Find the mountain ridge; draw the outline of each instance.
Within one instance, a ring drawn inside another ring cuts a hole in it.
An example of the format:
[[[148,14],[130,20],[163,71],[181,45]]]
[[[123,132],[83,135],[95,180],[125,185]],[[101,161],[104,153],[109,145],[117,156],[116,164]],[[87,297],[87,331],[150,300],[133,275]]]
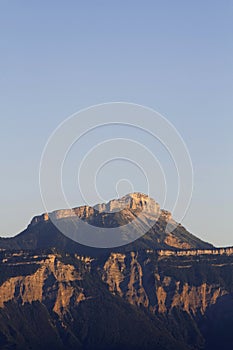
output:
[[[143,235],[134,241],[129,243],[124,246],[110,249],[113,250],[126,251],[144,249],[170,249],[174,250],[185,249],[211,249],[215,247],[211,244],[203,241],[187,231],[182,225],[175,222],[172,218],[171,213],[160,208],[159,204],[153,199],[144,194],[138,193],[133,193],[125,196],[119,199],[115,199],[105,204],[99,204],[92,207],[86,206],[82,206],[71,209],[67,209],[57,210],[51,213],[46,213],[34,217],[26,229],[17,235],[11,238],[0,238],[0,248],[14,249],[30,249],[56,247],[60,249],[67,249],[72,252],[76,250],[81,253],[98,254],[109,248],[94,248],[88,247],[73,240],[69,236],[65,236],[53,222],[59,222],[69,231],[70,227],[73,231],[74,219],[76,232],[80,232],[79,227],[79,220],[86,222],[96,228],[98,235],[98,228],[115,227],[119,227],[125,235],[129,234],[127,224],[132,222],[141,214],[139,225],[134,227],[135,231],[140,233],[141,227],[148,227],[148,231]],[[175,228],[171,233],[166,232],[167,223],[175,224]]]
[[[210,350],[221,348],[225,350],[231,348],[232,339],[231,334],[225,339],[224,329],[230,330],[233,318],[232,306],[233,284],[232,256],[199,255],[195,256],[160,256],[159,251],[149,252],[143,251],[139,252],[133,251],[126,253],[112,253],[95,259],[54,250],[11,251],[0,251],[0,267],[2,272],[0,283],[0,349],[38,349],[42,346],[46,349],[75,349],[90,350],[99,349],[104,350],[109,349],[114,350],[118,348],[128,350],[134,349],[163,350],[179,349],[192,350]],[[215,318],[215,310],[218,310],[218,317],[223,323],[223,329],[216,329]],[[215,335],[210,331],[213,326],[215,330]]]
[[[110,200],[106,203],[96,204],[94,206],[84,205],[68,209],[60,209],[53,211],[49,213],[46,212],[32,218],[31,224],[35,224],[41,221],[48,221],[50,217],[57,220],[75,217],[78,217],[82,219],[86,219],[92,215],[103,214],[107,214],[119,212],[129,209],[139,211],[145,210],[147,215],[149,214],[155,219],[164,212],[171,217],[171,213],[164,210],[161,210],[159,204],[153,199],[142,193],[137,192],[133,193],[130,193],[120,198]]]
[[[231,330],[233,319],[233,247],[217,248],[210,244],[199,239],[190,233],[179,223],[172,233],[166,233],[166,227],[172,213],[160,209],[157,203],[137,194],[105,204],[100,204],[99,211],[94,208],[92,213],[83,206],[78,208],[77,212],[83,219],[95,224],[98,231],[98,225],[124,225],[127,221],[143,211],[142,206],[149,221],[153,217],[154,223],[147,233],[135,241],[122,247],[108,248],[95,248],[81,245],[62,234],[46,213],[33,219],[26,229],[12,238],[0,238],[0,348],[4,350],[15,349],[20,350],[43,349],[115,350],[119,349],[126,350],[211,350],[220,349],[227,350],[232,348],[233,338]],[[68,228],[73,219],[73,212],[59,211],[60,219]],[[126,203],[126,208],[121,207]]]

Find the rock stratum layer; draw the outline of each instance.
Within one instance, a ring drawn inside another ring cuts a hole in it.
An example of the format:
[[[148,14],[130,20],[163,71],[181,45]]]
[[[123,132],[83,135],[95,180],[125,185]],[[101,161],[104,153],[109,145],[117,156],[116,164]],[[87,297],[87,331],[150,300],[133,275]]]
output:
[[[191,234],[179,223],[171,233],[166,231],[167,224],[175,223],[170,213],[161,209],[157,203],[145,195],[137,193],[93,207],[84,206],[68,210],[61,210],[35,217],[26,229],[17,236],[0,240],[0,349],[49,349],[114,350],[118,349],[129,350],[135,349],[162,350],[199,350],[231,349],[233,342],[232,328],[233,318],[233,248],[216,248]],[[66,237],[52,224],[51,215],[68,225],[77,217],[95,226],[98,234],[98,227],[110,227],[123,226],[143,212],[143,223],[152,223],[147,233],[133,243],[115,249],[101,249],[86,247]]]
[[[93,207],[87,205],[74,208],[70,209],[64,209],[55,211],[51,213],[46,213],[39,216],[34,217],[31,222],[32,225],[42,222],[48,221],[50,217],[53,219],[58,220],[77,217],[86,220],[93,219],[93,216],[108,216],[108,214],[119,213],[123,216],[128,212],[140,214],[142,212],[148,218],[155,220],[157,219],[159,215],[167,213],[171,219],[171,214],[165,211],[161,211],[159,204],[155,200],[144,194],[140,193],[131,193],[119,199],[114,199],[106,203],[98,204]],[[119,226],[123,223],[119,222]]]
[[[46,213],[33,218],[27,229],[15,237],[7,239],[0,239],[0,247],[8,249],[32,249],[53,247],[55,242],[55,246],[59,249],[83,253],[89,255],[102,254],[102,250],[86,248],[68,238],[76,237],[75,241],[82,243],[78,238],[87,236],[89,226],[93,228],[92,233],[97,241],[102,234],[103,230],[108,237],[109,231],[102,229],[119,227],[123,238],[132,237],[140,238],[120,248],[121,252],[143,249],[166,249],[170,250],[185,249],[212,249],[213,245],[206,242],[196,237],[186,230],[182,225],[175,222],[170,212],[160,209],[159,205],[156,201],[141,193],[126,194],[123,198],[113,200],[106,204],[99,204],[93,207],[83,206],[72,209],[67,209],[55,211],[49,214]],[[66,231],[71,233],[65,237],[53,223],[55,219],[59,227],[65,227]],[[167,230],[167,225],[174,225],[175,229],[170,234]],[[133,227],[128,228],[127,224],[133,222]],[[80,225],[80,221],[88,223],[89,225]],[[142,230],[147,233],[141,236]],[[101,227],[101,232],[98,231]]]
[[[230,330],[233,319],[233,248],[214,250],[213,254],[205,250],[198,254],[177,255],[173,254],[161,254],[161,251],[133,251],[126,253],[115,252],[96,258],[58,252],[54,249],[49,251],[15,251],[1,250],[0,257],[1,278],[0,285],[0,335],[1,349],[13,348],[20,349],[38,348],[83,349],[113,349],[117,348],[130,349],[215,349],[221,343],[224,350],[233,340]],[[222,321],[220,329],[216,329],[216,317]],[[28,323],[32,323],[33,334],[27,327]],[[224,333],[229,329],[228,339]],[[128,336],[123,338],[125,331]],[[216,333],[212,334],[214,328]]]

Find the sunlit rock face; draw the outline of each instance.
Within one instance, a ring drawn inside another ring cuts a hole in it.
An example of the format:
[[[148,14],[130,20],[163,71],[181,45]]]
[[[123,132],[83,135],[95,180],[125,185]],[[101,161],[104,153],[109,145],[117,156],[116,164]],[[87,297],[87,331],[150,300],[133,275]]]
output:
[[[23,305],[26,303],[40,302],[50,306],[56,314],[60,316],[67,311],[68,308],[72,306],[78,305],[78,303],[85,300],[84,289],[79,285],[88,270],[91,260],[90,258],[81,257],[77,256],[76,259],[80,261],[81,269],[76,269],[74,265],[65,263],[61,261],[61,257],[57,254],[30,255],[27,253],[22,252],[19,254],[8,254],[2,261],[2,267],[6,269],[7,268],[18,269],[27,271],[34,270],[33,274],[29,272],[27,274],[10,277],[0,285],[0,308],[4,307],[5,303],[12,301],[18,302]]]
[[[29,226],[29,230],[36,230],[38,224],[40,224],[40,230],[52,232],[57,229],[50,229],[47,224],[51,222],[55,224],[60,232],[66,232],[67,237],[86,245],[93,237],[99,242],[96,232],[101,232],[103,245],[100,246],[105,248],[105,242],[116,242],[115,246],[120,246],[123,241],[120,237],[124,237],[124,241],[129,243],[135,241],[138,250],[140,246],[144,248],[163,249],[171,249],[176,250],[181,249],[185,250],[190,249],[199,249],[212,248],[212,245],[197,238],[187,231],[182,225],[177,223],[172,217],[171,212],[160,208],[158,203],[147,195],[142,193],[137,192],[128,194],[121,198],[111,200],[107,203],[98,204],[93,207],[85,205],[71,209],[64,209],[40,215],[33,218]],[[98,230],[100,228],[119,228],[118,235],[109,236],[110,230]],[[29,245],[34,241],[34,246],[40,241],[41,233],[37,240],[33,241],[33,237],[30,236]],[[94,226],[97,230],[92,234],[92,229],[89,225]],[[170,231],[166,229],[168,224],[174,228]],[[69,225],[69,231],[67,236],[67,225]],[[83,226],[83,222],[88,223],[88,225]],[[141,241],[136,240],[141,236]],[[2,242],[6,246],[6,242]],[[65,231],[62,230],[63,226]]]
[[[70,209],[64,209],[58,210],[48,214],[48,213],[43,214],[39,216],[34,217],[31,222],[31,225],[34,225],[40,222],[44,222],[49,220],[50,218],[56,220],[63,219],[67,219],[77,217],[84,219],[86,219],[93,215],[95,211],[94,208],[87,206],[81,206],[76,208]]]
[[[56,220],[76,217],[87,220],[92,217],[100,215],[101,216],[108,213],[112,214],[114,213],[121,212],[122,214],[127,213],[127,211],[138,213],[138,214],[142,212],[145,216],[157,218],[161,213],[160,207],[158,203],[153,199],[146,195],[141,193],[131,193],[119,199],[115,199],[111,200],[107,203],[98,204],[93,207],[87,205],[74,208],[70,209],[64,209],[55,211],[49,214],[47,213],[34,217],[31,222],[32,225],[45,221],[49,220],[49,217]],[[165,211],[164,213],[164,219],[165,217]]]
[[[114,199],[110,201],[106,204],[98,204],[94,207],[100,212],[115,212],[127,209],[143,211],[147,213],[148,214],[155,215],[159,215],[160,211],[160,207],[159,205],[155,200],[144,194],[140,193],[136,192],[138,193],[132,193],[125,196],[119,199]]]
[[[233,316],[233,247],[217,248],[193,235],[180,224],[175,222],[170,212],[161,209],[156,201],[141,193],[131,193],[119,199],[113,199],[107,203],[60,210],[34,217],[28,227],[17,236],[0,240],[0,349],[34,349],[37,341],[37,349],[43,348],[62,349],[112,349],[110,344],[114,343],[113,350],[117,348],[121,349],[197,350],[231,349],[233,342],[232,330]],[[129,244],[103,250],[85,246],[63,234],[54,224],[53,218],[69,228],[76,222],[78,231],[84,234],[79,225],[79,218],[83,220],[82,225],[91,224],[97,236],[99,228],[118,227],[127,236],[127,222],[138,222],[133,226],[137,232],[147,224],[148,229],[143,236]],[[167,338],[167,346],[157,347],[159,337],[162,342]],[[173,231],[166,231],[167,223],[176,226]],[[46,330],[46,335],[38,333],[39,329]],[[122,343],[126,333],[128,343]],[[45,346],[41,346],[41,340],[45,340]],[[218,323],[214,322],[217,316]],[[212,342],[213,335],[217,334]]]
[[[167,313],[176,308],[193,315],[200,314],[204,315],[208,309],[224,296],[230,294],[229,284],[224,281],[223,269],[232,270],[233,249],[228,248],[213,250],[196,250],[194,256],[193,251],[179,252],[175,255],[173,251],[150,251],[138,252],[132,251],[128,253],[111,252],[104,261],[88,257],[80,256],[76,254],[68,258],[69,262],[64,260],[59,253],[40,253],[36,255],[31,253],[22,251],[18,253],[2,252],[2,257],[0,263],[2,269],[9,271],[9,275],[0,285],[0,308],[4,308],[7,302],[13,301],[23,305],[27,303],[39,302],[49,307],[61,318],[71,309],[91,298],[95,299],[97,291],[91,290],[92,295],[84,285],[93,273],[96,278],[103,281],[111,294],[119,296],[131,304],[144,307],[154,314]],[[201,267],[207,265],[211,278]],[[229,257],[229,261],[223,257]],[[19,270],[18,274],[13,271]],[[198,276],[193,279],[194,274]]]
[[[200,277],[196,280],[186,281],[187,274],[193,275],[193,268],[192,264],[196,265],[202,255],[203,264],[208,264],[212,274],[218,274],[219,267],[223,267],[225,265],[216,264],[216,253],[220,260],[222,255],[230,256],[230,249],[220,250],[207,251],[199,251],[194,261],[188,257],[186,261],[177,259],[172,260],[173,252],[166,251],[163,256],[162,251],[157,253],[159,258],[154,259],[153,251],[146,254],[142,254],[133,252],[126,254],[112,253],[106,261],[103,267],[102,279],[108,286],[111,293],[118,295],[125,299],[130,303],[137,306],[141,305],[149,309],[154,313],[167,313],[176,308],[180,309],[190,314],[195,315],[199,313],[204,314],[208,308],[217,303],[221,298],[229,293],[225,285],[220,283],[217,277],[214,282],[209,279],[207,275],[203,274],[203,278]],[[188,251],[182,256],[193,257],[192,251]],[[201,273],[202,267],[197,268],[198,273]],[[231,262],[224,264],[229,267]],[[165,258],[170,257],[171,261]],[[233,249],[231,254],[233,258]]]

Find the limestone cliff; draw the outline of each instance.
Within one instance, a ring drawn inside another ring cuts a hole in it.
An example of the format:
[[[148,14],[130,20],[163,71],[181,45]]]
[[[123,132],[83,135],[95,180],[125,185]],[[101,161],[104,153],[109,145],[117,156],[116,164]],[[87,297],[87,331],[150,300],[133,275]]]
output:
[[[222,249],[210,251],[182,251],[178,252],[168,251],[162,251],[154,252],[150,251],[146,254],[140,254],[132,252],[128,255],[116,253],[112,253],[104,265],[102,278],[108,285],[109,289],[113,294],[117,294],[124,298],[130,303],[136,305],[142,305],[155,313],[165,313],[170,311],[174,308],[178,308],[190,314],[205,313],[206,309],[217,302],[218,299],[230,292],[217,280],[213,283],[212,281],[208,281],[208,275],[203,279],[200,278],[198,282],[195,280],[188,282],[182,278],[177,278],[174,273],[182,275],[183,271],[192,275],[193,261],[189,259],[185,264],[182,259],[179,263],[179,258],[174,260],[163,260],[174,256],[181,257],[191,257],[196,256],[198,260],[202,256],[214,270],[216,266],[221,267],[228,265],[231,261],[224,264],[216,264],[215,256],[233,256],[233,248]],[[167,265],[173,264],[165,273],[167,267],[162,264],[165,261]]]
[[[145,342],[152,341],[147,349],[171,350],[171,341],[176,344],[172,349],[195,350],[203,349],[204,342],[212,344],[209,336],[215,317],[215,310],[218,310],[217,316],[224,327],[231,327],[233,319],[231,315],[233,311],[233,248],[222,248],[211,250],[180,250],[175,252],[171,250],[145,250],[126,252],[112,252],[95,259],[75,254],[59,253],[55,249],[47,251],[16,251],[0,250],[0,268],[2,272],[0,276],[0,340],[4,343],[6,348],[17,348],[14,344],[23,344],[19,349],[34,348],[35,338],[41,325],[36,322],[43,322],[50,331],[54,348],[89,349],[85,344],[89,341],[93,342],[90,349],[94,349],[97,341],[111,349],[112,337],[119,333],[117,340],[118,347],[124,348],[121,342],[125,333],[132,332],[128,343],[134,342],[134,349],[141,340],[140,348],[145,348]],[[157,339],[168,339],[165,346],[157,347]],[[31,321],[32,327],[36,325],[32,335],[26,323]],[[39,335],[37,342],[40,349],[41,340]],[[17,322],[17,316],[23,321]],[[206,349],[215,349],[212,345]],[[225,341],[221,335],[221,342]],[[218,329],[214,331],[219,335]],[[29,338],[31,345],[27,344]],[[104,348],[101,344],[100,349]]]
[[[35,225],[39,222],[43,222],[47,221],[51,218],[57,220],[77,217],[86,220],[95,216],[102,215],[108,213],[114,213],[123,211],[125,213],[129,211],[140,213],[142,210],[145,215],[154,219],[158,218],[161,213],[160,207],[158,203],[153,199],[146,195],[141,193],[131,193],[119,199],[115,199],[111,200],[107,203],[98,204],[93,207],[85,205],[85,206],[76,207],[71,209],[63,209],[55,211],[51,213],[47,213],[34,217],[31,222],[31,225]],[[163,215],[165,218],[165,210]]]
[[[119,199],[115,199],[110,201],[106,204],[105,203],[101,204],[97,204],[94,208],[100,212],[117,212],[124,209],[137,210],[141,211],[143,210],[148,214],[152,215],[157,216],[160,214],[160,206],[155,200],[144,194],[135,192],[137,193],[131,193]]]
[[[17,301],[23,304],[38,301],[42,303],[52,302],[53,311],[60,315],[71,306],[72,303],[77,304],[85,299],[85,295],[82,287],[81,287],[75,282],[82,281],[84,274],[83,270],[80,271],[70,264],[65,264],[61,261],[59,255],[52,254],[37,256],[28,256],[28,254],[22,252],[21,254],[9,255],[2,260],[3,268],[22,268],[27,265],[35,265],[35,272],[27,275],[20,275],[8,278],[0,287],[0,307],[4,307],[4,304],[12,300]],[[85,268],[88,269],[90,260],[81,258]],[[17,260],[13,259],[16,255]]]
[[[22,234],[26,235],[30,232],[37,231],[38,224],[43,231],[42,236],[48,230],[51,236],[51,231],[57,235],[56,226],[50,227],[54,222],[58,221],[58,227],[70,225],[70,230],[73,230],[71,236],[76,238],[77,242],[82,242],[82,235],[89,236],[89,225],[102,228],[120,227],[119,231],[125,238],[129,237],[129,242],[132,235],[138,238],[142,232],[146,232],[129,250],[142,248],[163,249],[185,249],[183,250],[198,248],[198,249],[213,248],[212,245],[199,239],[187,231],[181,224],[177,224],[172,217],[172,215],[169,211],[161,209],[159,205],[155,200],[144,194],[140,193],[131,193],[121,198],[112,200],[107,203],[98,204],[93,207],[89,206],[82,206],[71,209],[58,210],[51,213],[47,213],[34,217],[28,227]],[[168,223],[176,228],[170,233],[166,232],[166,228]],[[85,233],[83,233],[83,226],[81,227],[79,219],[88,223],[85,227]],[[8,242],[0,240],[0,247],[6,247]],[[127,223],[132,223],[131,228],[127,227]],[[17,245],[20,240],[16,237]],[[41,235],[37,238],[40,242]],[[14,242],[10,242],[12,247]],[[108,235],[105,239],[108,240]],[[81,241],[79,239],[80,234]]]
[[[231,266],[233,257],[233,248],[221,248],[212,250],[201,250],[171,251],[165,250],[141,252],[119,253],[111,253],[104,263],[101,269],[97,261],[90,258],[76,255],[73,259],[79,263],[79,268],[73,264],[64,263],[59,254],[53,254],[31,255],[25,252],[14,253],[2,252],[2,268],[11,269],[33,267],[33,273],[21,274],[7,278],[0,286],[0,307],[4,307],[5,303],[11,300],[16,300],[23,304],[35,301],[44,302],[52,301],[53,309],[59,316],[73,303],[78,303],[86,299],[85,291],[78,282],[83,280],[86,274],[90,272],[93,260],[94,269],[97,263],[102,279],[108,286],[110,292],[123,298],[132,304],[148,308],[155,313],[163,313],[177,307],[189,313],[195,314],[200,311],[203,315],[207,308],[216,303],[219,298],[230,293],[227,287],[217,279],[213,282],[209,280],[207,275],[197,280],[189,281],[181,276],[192,275],[194,266],[197,270],[201,260],[209,266],[211,273],[218,271],[223,271],[225,267]],[[231,260],[221,260],[227,258]]]
[[[99,204],[93,207],[87,206],[61,210],[36,216],[25,230],[15,237],[0,240],[0,348],[5,349],[80,349],[121,349],[198,350],[214,350],[217,343],[217,348],[230,349],[233,343],[233,336],[231,331],[233,319],[233,247],[216,248],[191,234],[179,223],[171,234],[166,231],[167,223],[175,223],[170,212],[161,209],[154,200],[141,193],[134,193],[104,204]],[[146,234],[135,241],[122,247],[110,249],[95,249],[81,245],[61,233],[50,218],[57,220],[70,228],[78,217],[95,227],[120,227],[128,235],[126,224],[142,213],[141,224],[148,224],[149,229]]]

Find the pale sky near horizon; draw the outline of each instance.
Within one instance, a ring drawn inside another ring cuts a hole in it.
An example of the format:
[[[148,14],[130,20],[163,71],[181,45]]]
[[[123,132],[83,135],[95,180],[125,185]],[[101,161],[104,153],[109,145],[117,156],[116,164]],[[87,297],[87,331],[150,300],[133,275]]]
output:
[[[113,101],[127,101],[151,107],[166,117],[182,135],[190,152],[194,169],[194,190],[191,205],[183,223],[193,234],[216,245],[233,245],[232,203],[233,193],[233,166],[232,162],[233,140],[232,134],[233,128],[233,2],[225,0],[187,1],[75,1],[13,1],[1,0],[0,5],[0,128],[1,168],[1,213],[0,236],[10,236],[16,234],[26,227],[32,217],[44,211],[40,196],[38,174],[40,158],[46,141],[57,125],[70,115],[83,108],[96,104]]]

